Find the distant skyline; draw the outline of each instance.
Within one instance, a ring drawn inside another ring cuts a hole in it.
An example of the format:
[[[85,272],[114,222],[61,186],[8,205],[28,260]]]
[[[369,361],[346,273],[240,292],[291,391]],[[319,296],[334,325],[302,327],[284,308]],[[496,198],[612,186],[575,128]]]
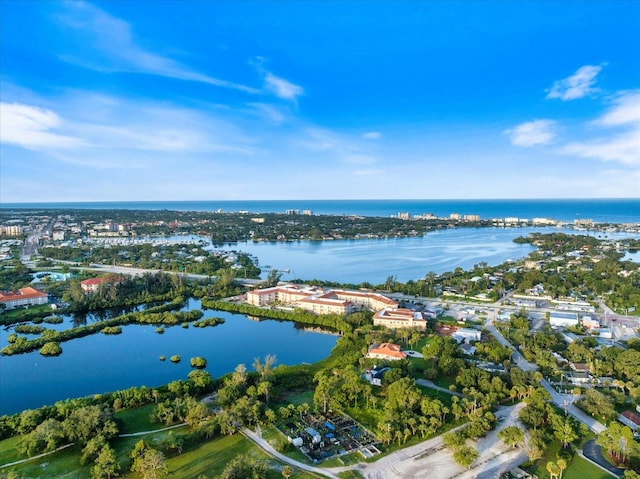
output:
[[[636,1],[398,1],[315,2],[307,1],[135,1],[75,2],[2,0],[0,6],[0,203],[22,202],[323,199],[611,198],[640,197],[640,4]]]

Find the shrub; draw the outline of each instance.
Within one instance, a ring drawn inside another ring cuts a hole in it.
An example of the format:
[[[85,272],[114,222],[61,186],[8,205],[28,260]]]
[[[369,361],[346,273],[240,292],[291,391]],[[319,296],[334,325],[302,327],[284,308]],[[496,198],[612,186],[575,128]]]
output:
[[[40,350],[40,354],[44,356],[57,356],[61,354],[62,354],[62,349],[58,343],[54,342],[49,342],[45,344],[44,344]]]
[[[122,333],[122,331],[121,327],[117,326],[108,326],[104,328],[100,331],[104,334],[111,335],[118,335]]]
[[[170,361],[176,363],[180,362],[181,360],[181,356],[179,355],[173,355],[170,357]]]
[[[190,365],[195,368],[202,369],[206,367],[207,363],[206,359],[202,357],[194,357],[190,359]]]

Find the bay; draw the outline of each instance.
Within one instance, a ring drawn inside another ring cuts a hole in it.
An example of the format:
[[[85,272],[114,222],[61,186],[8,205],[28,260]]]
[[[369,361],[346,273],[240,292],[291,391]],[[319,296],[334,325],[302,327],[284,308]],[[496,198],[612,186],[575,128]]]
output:
[[[309,210],[315,214],[330,215],[353,215],[386,217],[400,213],[415,215],[430,213],[440,217],[447,217],[454,212],[464,215],[478,215],[483,219],[512,217],[529,219],[536,218],[549,218],[566,222],[588,219],[601,223],[640,223],[640,198],[584,199],[448,199],[444,200],[424,199],[359,200],[222,200],[178,201],[136,201],[29,203],[5,203],[1,205],[2,209],[74,209],[126,209],[153,210],[231,212],[247,211],[254,213],[283,213],[288,210],[297,210],[301,213],[305,210]]]
[[[185,378],[192,369],[189,363],[191,357],[200,356],[207,359],[207,371],[215,378],[233,370],[238,364],[244,363],[250,371],[254,358],[272,354],[277,355],[277,364],[313,363],[327,357],[336,342],[338,336],[299,329],[294,323],[269,320],[259,321],[250,320],[244,315],[205,310],[204,317],[223,317],[226,323],[213,327],[197,328],[191,327],[187,329],[177,326],[166,328],[163,334],[156,334],[156,326],[142,325],[130,325],[122,328],[122,334],[114,336],[99,334],[62,343],[63,353],[60,357],[44,357],[37,352],[0,358],[0,414],[11,414],[25,409],[49,405],[61,399],[91,395],[142,385],[154,387]],[[6,344],[6,337],[13,331],[10,327],[0,330],[0,344]],[[177,365],[169,361],[169,356],[179,354],[183,360]],[[71,327],[72,317],[66,317],[64,325],[58,325],[55,329]],[[187,309],[200,309],[199,301],[191,300]],[[160,354],[166,356],[166,361],[159,361]]]

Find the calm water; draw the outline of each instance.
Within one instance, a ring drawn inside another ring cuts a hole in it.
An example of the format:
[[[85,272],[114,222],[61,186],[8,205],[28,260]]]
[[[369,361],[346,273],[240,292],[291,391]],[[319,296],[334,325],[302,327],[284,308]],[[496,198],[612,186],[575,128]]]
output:
[[[533,249],[530,245],[513,243],[513,239],[534,232],[552,233],[557,232],[588,234],[610,238],[625,238],[638,236],[624,233],[590,233],[554,228],[528,228],[466,228],[452,229],[429,233],[424,237],[362,240],[278,242],[268,243],[241,243],[222,246],[226,250],[241,250],[257,257],[261,267],[268,266],[280,270],[290,270],[282,275],[282,280],[299,279],[319,279],[358,284],[364,282],[375,284],[383,283],[388,276],[395,276],[398,281],[417,280],[425,277],[428,272],[441,273],[459,268],[468,269],[483,261],[491,265],[497,265],[509,260],[515,260],[525,257]]]
[[[513,243],[514,238],[536,230],[532,228],[464,228],[432,232],[422,237],[360,240],[282,242],[278,243],[254,243],[250,242],[224,246],[223,249],[239,249],[257,257],[261,267],[268,266],[280,270],[290,270],[282,276],[283,280],[290,279],[318,279],[358,284],[367,281],[373,284],[381,284],[389,276],[396,276],[397,280],[404,282],[410,279],[416,280],[424,277],[429,272],[441,273],[447,271],[453,271],[456,267],[469,268],[482,261],[494,266],[510,259],[516,260],[527,255],[533,249],[530,245]]]
[[[279,364],[295,364],[315,362],[327,356],[337,340],[336,336],[297,329],[293,323],[267,320],[259,322],[250,320],[243,315],[207,310],[204,317],[224,317],[226,322],[215,327],[185,329],[179,326],[166,329],[164,334],[155,334],[155,326],[132,325],[124,327],[122,335],[114,336],[99,334],[62,343],[63,355],[53,358],[45,358],[37,352],[0,358],[0,414],[10,414],[24,409],[42,406],[69,397],[77,397],[143,385],[154,387],[179,379],[185,379],[191,370],[189,359],[195,356],[205,357],[208,362],[207,369],[214,378],[231,371],[241,362],[250,369],[255,357],[263,358],[267,354],[276,354]],[[1,329],[0,344],[7,345],[6,337],[12,331]],[[167,359],[174,354],[181,354],[182,362],[176,365]],[[67,318],[63,327],[71,327],[72,318]],[[191,300],[191,308],[199,308],[199,302]],[[168,357],[164,363],[159,360],[160,354]]]
[[[640,222],[640,199],[559,199],[429,200],[412,199],[404,200],[288,200],[266,201],[176,201],[114,202],[44,203],[4,203],[2,209],[28,208],[131,209],[190,211],[219,211],[231,212],[246,211],[260,213],[283,213],[288,209],[309,210],[316,214],[378,216],[386,217],[406,211],[412,215],[431,213],[441,217],[447,217],[452,213],[480,215],[482,219],[513,217],[524,218],[544,217],[564,221],[573,221],[577,219],[591,219],[597,222],[632,223]]]

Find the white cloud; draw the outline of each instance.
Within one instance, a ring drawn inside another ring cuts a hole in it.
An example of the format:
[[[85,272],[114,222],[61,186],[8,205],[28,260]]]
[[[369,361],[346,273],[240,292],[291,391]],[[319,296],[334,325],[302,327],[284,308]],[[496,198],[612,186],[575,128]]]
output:
[[[61,57],[70,62],[99,71],[119,71],[150,74],[183,80],[192,81],[253,93],[260,93],[257,89],[213,77],[197,71],[170,58],[147,51],[136,43],[129,24],[86,2],[79,1],[64,3],[69,8],[58,18],[66,25],[81,33],[85,37],[77,44],[91,47],[82,54],[82,47],[75,49],[73,54]]]
[[[640,90],[621,93],[614,99],[612,107],[601,117],[592,123],[592,125],[607,128],[616,128],[615,132],[608,136],[602,136],[591,141],[570,143],[558,150],[563,154],[576,155],[582,157],[599,159],[607,161],[617,161],[624,164],[635,165],[640,165]]]
[[[587,158],[594,158],[609,161],[618,161],[625,164],[640,165],[640,129],[635,130],[606,139],[602,139],[586,143],[571,143],[559,149],[560,153],[579,156]]]
[[[616,126],[636,123],[640,123],[640,90],[635,90],[621,93],[613,100],[614,106],[606,113],[602,117],[595,122],[605,126]]]
[[[304,94],[303,88],[284,79],[276,76],[269,72],[267,72],[265,76],[265,85],[267,89],[272,92],[278,97],[282,99],[295,101],[297,97]]]
[[[77,138],[55,132],[62,124],[61,118],[53,111],[25,104],[11,103],[0,103],[0,142],[16,145],[29,149],[38,150],[52,148],[62,148],[67,149],[82,146],[83,142]]]
[[[375,140],[380,139],[382,135],[381,134],[380,132],[375,131],[371,131],[363,134],[362,136],[364,139]]]
[[[281,109],[275,106],[264,103],[249,103],[248,105],[251,109],[252,113],[271,122],[276,124],[280,124],[284,122],[287,118],[286,113]]]
[[[548,90],[547,99],[551,99],[558,98],[564,101],[579,99],[595,93],[600,90],[593,87],[596,81],[596,77],[603,68],[600,66],[585,65],[580,68],[570,77],[554,82],[553,86]]]
[[[542,119],[523,123],[511,129],[505,131],[509,136],[512,144],[523,147],[530,147],[547,144],[553,140],[555,136],[553,129],[555,122],[547,119]]]

